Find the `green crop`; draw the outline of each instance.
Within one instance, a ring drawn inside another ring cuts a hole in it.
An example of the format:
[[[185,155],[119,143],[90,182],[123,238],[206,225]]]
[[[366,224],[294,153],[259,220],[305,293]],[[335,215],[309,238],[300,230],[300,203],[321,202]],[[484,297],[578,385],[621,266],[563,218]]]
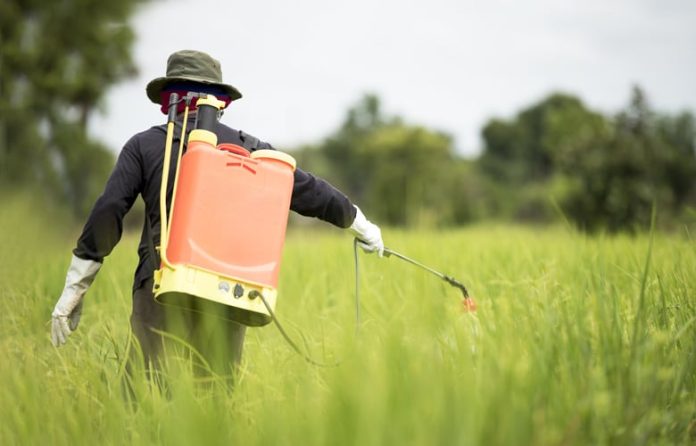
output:
[[[691,444],[696,441],[696,245],[687,233],[622,236],[588,236],[563,228],[534,229],[509,226],[479,226],[447,231],[414,232],[383,229],[387,245],[463,281],[478,304],[477,314],[463,313],[459,292],[431,275],[394,258],[384,259],[360,254],[361,322],[356,334],[352,239],[343,231],[291,229],[284,253],[276,314],[294,338],[315,360],[340,364],[336,367],[313,367],[292,351],[273,326],[248,330],[242,367],[234,387],[191,373],[191,360],[173,357],[166,371],[168,385],[165,392],[136,372],[132,384],[135,401],[123,392],[124,367],[129,343],[129,317],[137,235],[128,234],[106,262],[86,299],[82,322],[65,347],[56,350],[49,342],[50,313],[60,293],[77,232],[57,219],[37,215],[24,199],[5,200],[0,218],[0,284],[0,444],[108,444],[430,445],[479,444],[540,445]]]

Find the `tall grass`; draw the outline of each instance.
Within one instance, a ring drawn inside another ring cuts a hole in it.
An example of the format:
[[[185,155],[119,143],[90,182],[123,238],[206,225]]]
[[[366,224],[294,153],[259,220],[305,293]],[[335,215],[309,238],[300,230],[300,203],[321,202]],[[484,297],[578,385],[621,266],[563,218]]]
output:
[[[436,278],[397,259],[360,255],[361,323],[356,335],[352,244],[349,236],[338,231],[290,231],[284,255],[277,315],[288,330],[316,360],[341,363],[336,367],[313,367],[293,352],[273,326],[248,330],[242,369],[233,390],[217,382],[201,385],[185,360],[171,361],[166,392],[136,373],[133,386],[137,401],[128,400],[123,391],[123,368],[129,336],[130,293],[137,237],[127,235],[109,258],[86,298],[82,323],[66,345],[58,350],[49,344],[49,315],[60,292],[77,232],[56,218],[36,213],[26,198],[5,200],[0,218],[0,276],[2,283],[0,302],[0,444],[240,444],[323,445],[448,444],[688,444],[696,442],[696,243],[685,234],[656,234],[650,251],[650,235],[590,237],[560,228],[543,230],[504,226],[481,226],[449,231],[413,232],[383,230],[389,246],[458,278],[466,284],[479,305],[477,314],[462,313],[458,292]]]

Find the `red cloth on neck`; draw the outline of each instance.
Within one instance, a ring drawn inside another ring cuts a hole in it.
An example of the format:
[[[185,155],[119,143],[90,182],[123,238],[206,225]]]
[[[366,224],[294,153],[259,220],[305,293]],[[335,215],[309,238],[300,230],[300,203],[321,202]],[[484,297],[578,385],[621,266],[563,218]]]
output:
[[[169,96],[173,93],[177,93],[181,99],[189,92],[185,90],[165,90],[160,92],[160,96],[161,112],[166,115],[168,112]],[[218,100],[225,101],[224,109],[230,104],[231,100],[229,96],[222,95],[220,96],[216,96]],[[185,108],[185,101],[180,101],[177,106],[177,114],[184,112]],[[196,110],[196,105],[198,98],[192,98],[191,102],[189,106],[189,111],[193,111]]]

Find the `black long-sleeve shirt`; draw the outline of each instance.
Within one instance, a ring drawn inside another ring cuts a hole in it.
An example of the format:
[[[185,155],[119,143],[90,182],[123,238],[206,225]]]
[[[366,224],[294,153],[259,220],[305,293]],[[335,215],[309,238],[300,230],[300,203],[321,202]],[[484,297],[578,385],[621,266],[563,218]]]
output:
[[[139,288],[144,281],[152,276],[155,262],[151,260],[151,246],[159,245],[160,231],[160,218],[159,203],[166,134],[166,125],[153,127],[132,137],[124,146],[102,194],[93,207],[73,252],[77,257],[102,262],[122,237],[123,219],[139,195],[144,199],[146,216],[138,250],[139,262],[135,273],[134,288]],[[294,183],[290,208],[301,215],[315,217],[343,228],[350,226],[355,217],[355,208],[346,196],[327,182],[298,168],[294,172]],[[233,143],[252,151],[260,149],[274,149],[271,145],[241,131],[233,129],[218,122],[215,129],[219,143]],[[181,125],[177,122],[172,147],[172,162],[170,168],[170,179],[174,177],[181,130]],[[168,182],[167,205],[169,208],[173,187],[173,181]],[[189,118],[187,135],[194,125],[194,118]],[[152,245],[147,239],[148,235],[152,237]]]

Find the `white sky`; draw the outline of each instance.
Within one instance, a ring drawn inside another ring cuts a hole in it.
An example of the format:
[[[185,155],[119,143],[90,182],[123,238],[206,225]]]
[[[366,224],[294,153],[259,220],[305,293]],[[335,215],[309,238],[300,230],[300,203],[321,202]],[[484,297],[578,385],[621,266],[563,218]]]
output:
[[[145,85],[153,78],[165,75],[167,55],[182,48],[204,50],[222,62],[224,80],[238,88],[245,96],[228,107],[222,121],[284,149],[319,141],[339,126],[348,108],[368,91],[380,95],[386,113],[401,115],[410,123],[421,124],[453,134],[458,152],[471,155],[480,152],[480,127],[493,116],[509,117],[552,91],[561,90],[578,95],[591,107],[612,113],[626,104],[632,84],[641,84],[655,108],[665,111],[696,110],[696,0],[353,0],[344,2],[311,0],[192,1],[170,0],[146,4],[132,21],[138,37],[133,53],[140,75],[109,90],[103,115],[93,120],[91,131],[117,150],[132,134],[164,121],[164,115],[145,97]]]

